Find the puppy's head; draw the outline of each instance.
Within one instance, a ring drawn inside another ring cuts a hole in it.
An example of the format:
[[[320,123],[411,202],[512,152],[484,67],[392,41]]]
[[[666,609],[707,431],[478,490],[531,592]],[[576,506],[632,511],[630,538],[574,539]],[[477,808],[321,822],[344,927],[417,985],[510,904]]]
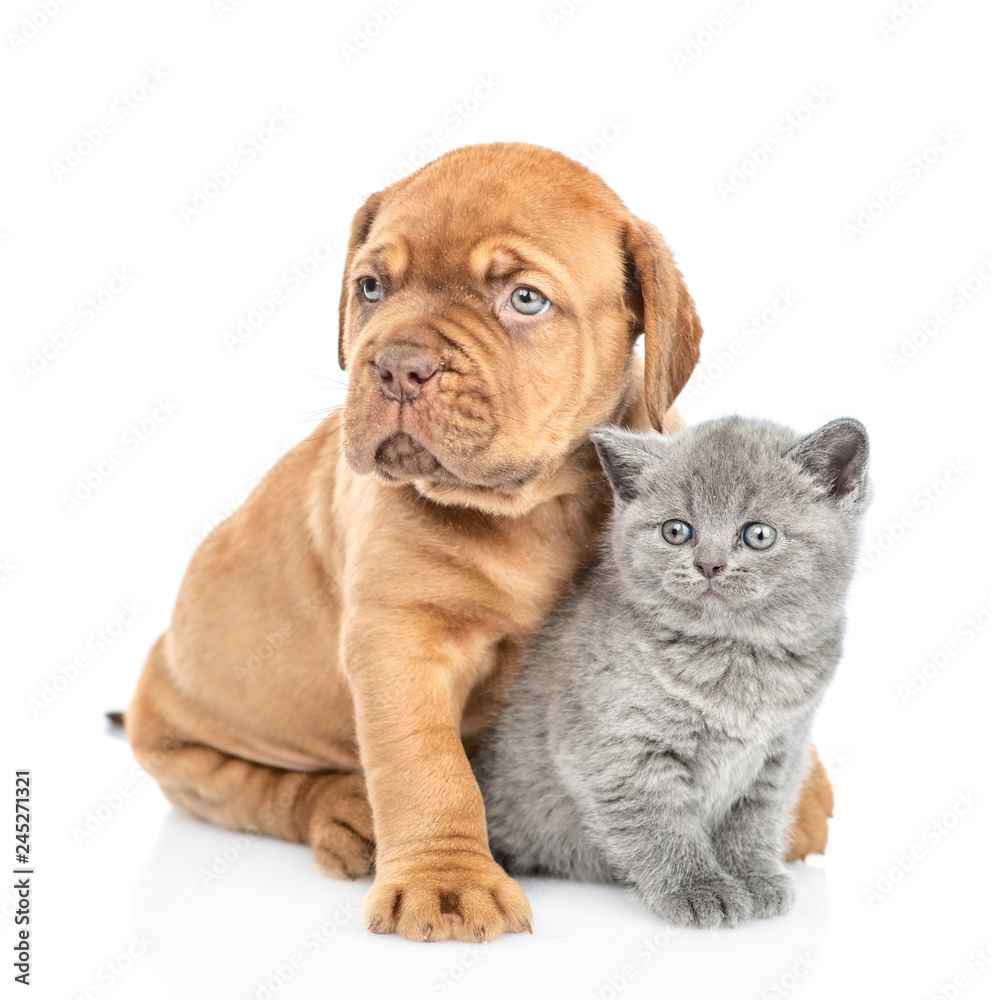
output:
[[[459,148],[371,197],[356,214],[351,231],[340,305],[340,363],[351,375],[342,421],[345,457],[356,473],[372,473],[389,483],[413,483],[419,492],[438,501],[506,514],[521,514],[554,494],[555,476],[595,426],[615,419],[630,402],[634,341],[645,332],[645,397],[652,424],[662,430],[664,416],[697,362],[701,325],[666,245],[653,227],[635,218],[601,179],[576,162],[543,147],[502,143]]]

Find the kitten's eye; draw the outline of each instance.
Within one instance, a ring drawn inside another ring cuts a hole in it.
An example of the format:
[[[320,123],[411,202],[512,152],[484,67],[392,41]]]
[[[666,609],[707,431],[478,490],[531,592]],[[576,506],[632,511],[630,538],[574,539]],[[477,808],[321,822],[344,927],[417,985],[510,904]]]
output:
[[[372,302],[376,302],[382,299],[384,292],[382,285],[378,280],[372,277],[368,277],[360,280],[359,284],[366,300]]]
[[[665,521],[661,528],[661,534],[666,541],[673,545],[681,545],[690,540],[694,535],[693,528],[687,523],[676,519]]]
[[[768,525],[754,522],[744,526],[742,533],[742,539],[747,546],[756,550],[762,550],[767,549],[773,545],[776,539],[776,530]]]
[[[514,310],[525,315],[532,316],[538,315],[549,309],[550,301],[540,292],[532,287],[520,286],[514,290],[510,297],[509,302]]]

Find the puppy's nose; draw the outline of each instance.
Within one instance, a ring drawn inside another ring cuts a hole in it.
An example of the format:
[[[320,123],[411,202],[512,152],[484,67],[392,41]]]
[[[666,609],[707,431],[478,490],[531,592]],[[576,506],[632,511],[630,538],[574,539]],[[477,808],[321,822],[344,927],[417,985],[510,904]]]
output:
[[[710,580],[724,569],[724,565],[710,562],[696,562],[696,566],[706,579]]]
[[[433,377],[437,370],[436,364],[421,350],[410,347],[397,347],[386,350],[378,362],[379,388],[387,398],[402,401],[415,399],[420,396],[424,385]]]

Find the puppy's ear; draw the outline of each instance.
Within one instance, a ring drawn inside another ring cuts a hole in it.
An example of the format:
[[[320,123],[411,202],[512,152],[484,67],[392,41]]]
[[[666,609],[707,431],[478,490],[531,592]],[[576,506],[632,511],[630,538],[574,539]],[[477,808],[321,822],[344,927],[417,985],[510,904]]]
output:
[[[662,430],[664,416],[685,384],[698,361],[702,327],[680,271],[675,264],[670,250],[657,230],[650,224],[631,217],[625,228],[624,239],[627,258],[629,292],[628,300],[636,319],[635,335],[645,333],[645,398],[651,422],[655,429]]]
[[[383,192],[376,192],[370,196],[357,211],[352,221],[345,263],[339,307],[339,363],[342,370],[346,370],[345,334],[347,306],[352,292],[350,271],[353,260],[358,250],[365,241],[383,199]]]

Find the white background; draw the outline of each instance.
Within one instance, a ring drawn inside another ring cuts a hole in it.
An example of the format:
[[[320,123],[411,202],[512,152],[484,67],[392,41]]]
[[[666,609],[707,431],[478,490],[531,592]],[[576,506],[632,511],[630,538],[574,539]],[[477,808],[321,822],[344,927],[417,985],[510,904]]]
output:
[[[979,0],[906,0],[904,17],[887,0],[624,3],[619,2],[459,4],[452,0],[393,0],[390,23],[356,36],[387,0],[345,10],[311,0],[180,0],[156,5],[90,0],[60,6],[11,0],[0,15],[0,278],[2,462],[3,781],[12,792],[15,766],[34,770],[33,997],[88,998],[411,997],[521,996],[759,998],[990,996],[988,885],[988,635],[965,621],[991,622],[988,574],[988,345],[991,281],[988,7]],[[247,839],[180,817],[134,768],[127,744],[106,734],[101,711],[126,706],[148,646],[165,627],[191,548],[273,461],[343,398],[345,378],[336,366],[336,305],[348,220],[361,199],[416,162],[459,144],[506,139],[532,141],[584,158],[672,244],[706,328],[702,363],[681,403],[689,422],[737,410],[811,429],[840,414],[863,419],[871,435],[876,496],[867,528],[868,557],[851,594],[846,655],[815,732],[835,783],[837,807],[828,854],[796,869],[802,896],[792,915],[735,930],[672,933],[614,888],[529,882],[536,933],[475,948],[455,943],[426,946],[364,933],[355,913],[367,886],[322,879],[304,847]],[[235,349],[223,337],[277,288],[285,300]],[[11,890],[0,889],[5,983],[12,978]],[[13,869],[13,817],[7,811],[0,860]],[[230,159],[240,168],[222,191],[209,183]],[[81,503],[66,502],[87,474],[98,484]],[[202,875],[225,853],[230,869],[207,884]],[[323,240],[336,245],[328,260],[307,259]],[[278,112],[290,122],[278,135],[262,131]],[[98,630],[110,627],[117,638],[100,654]],[[204,210],[182,218],[199,189]],[[915,356],[894,357],[915,334]]]

